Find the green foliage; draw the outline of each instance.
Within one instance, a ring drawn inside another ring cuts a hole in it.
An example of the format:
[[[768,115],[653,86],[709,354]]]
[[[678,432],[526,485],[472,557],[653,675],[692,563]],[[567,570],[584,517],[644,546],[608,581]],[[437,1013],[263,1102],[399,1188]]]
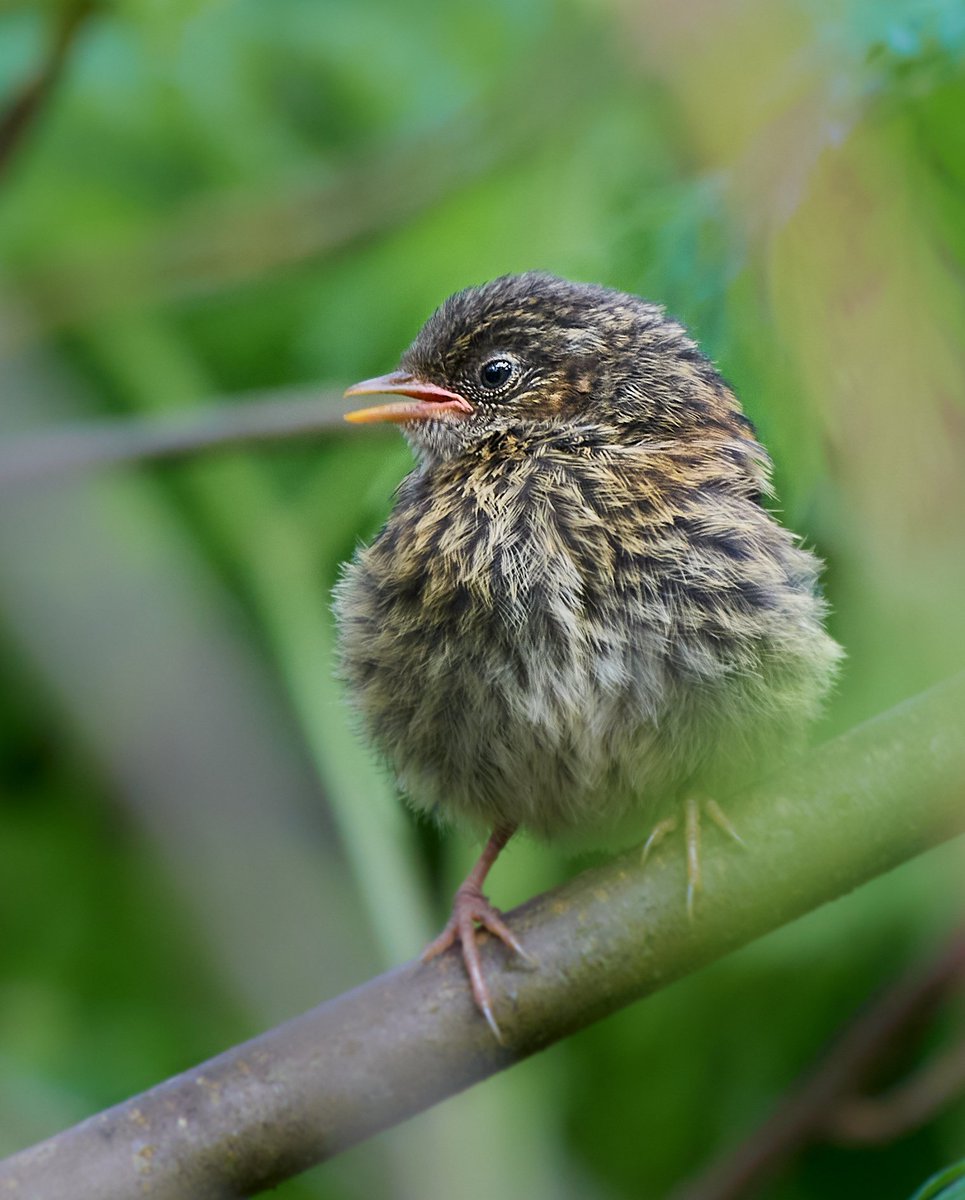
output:
[[[913,1195],[912,1200],[961,1200],[965,1195],[965,1160],[947,1168],[932,1176],[922,1188]]]
[[[684,20],[672,6],[537,0],[479,5],[383,0],[127,0],[101,4],[79,31],[57,88],[0,176],[0,437],[25,427],[245,400],[253,388],[342,384],[389,368],[430,310],[456,287],[531,266],[632,289],[662,302],[689,324],[738,391],[774,456],[784,517],[826,557],[835,631],[850,653],[846,676],[821,734],[846,725],[963,666],[965,385],[965,19],[959,0],[865,0],[847,5],[743,0]],[[119,472],[0,502],[0,1154],[44,1135],[416,952],[474,848],[412,823],[355,737],[334,680],[328,593],[343,558],[377,527],[410,460],[401,439],[347,433],[317,446],[227,455],[172,468]],[[287,1197],[661,1196],[748,1133],[865,997],[943,933],[962,867],[954,847],[891,877],[278,1192]],[[776,1200],[901,1195],[962,1149],[965,1110],[960,1102],[882,1150],[814,1146],[765,1193]],[[16,4],[0,8],[0,105],[38,68],[58,4]],[[512,848],[493,879],[494,899],[511,906],[575,868],[558,850],[525,844]]]

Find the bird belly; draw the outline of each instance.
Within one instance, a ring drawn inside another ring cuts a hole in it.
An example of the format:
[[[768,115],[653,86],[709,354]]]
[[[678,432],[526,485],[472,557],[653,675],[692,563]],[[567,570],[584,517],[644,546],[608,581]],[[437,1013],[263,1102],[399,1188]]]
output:
[[[547,518],[502,520],[494,527],[397,520],[347,568],[336,594],[343,676],[366,727],[415,808],[486,831],[499,824],[517,825],[541,837],[608,835],[639,822],[641,833],[661,807],[695,786],[723,797],[731,787],[787,750],[826,693],[839,652],[822,627],[823,606],[814,588],[815,562],[764,512],[753,507],[769,587],[747,592],[721,576],[721,561],[684,544],[667,559],[650,552],[601,572],[609,544],[602,535],[580,555],[546,533],[554,528]]]
[[[518,825],[539,836],[553,837],[621,823],[629,811],[641,809],[641,795],[666,793],[680,767],[664,744],[659,719],[664,689],[661,641],[619,625],[605,630],[588,618],[575,593],[562,588],[549,589],[535,572],[493,604],[462,581],[450,588],[386,601],[383,580],[377,593],[357,563],[341,584],[342,671],[369,730],[413,806],[440,819],[487,829],[501,823]]]

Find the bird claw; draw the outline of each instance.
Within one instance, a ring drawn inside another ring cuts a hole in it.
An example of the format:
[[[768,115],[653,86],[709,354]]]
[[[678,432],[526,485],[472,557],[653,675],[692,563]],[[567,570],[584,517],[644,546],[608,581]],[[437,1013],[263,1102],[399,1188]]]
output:
[[[686,909],[689,921],[694,921],[697,897],[703,886],[701,863],[701,810],[735,842],[746,848],[746,843],[719,805],[713,800],[700,801],[692,796],[685,801],[683,808],[687,871]],[[644,844],[640,862],[645,863],[654,849],[671,833],[677,829],[679,822],[677,816],[669,816],[656,824]]]
[[[733,840],[746,849],[747,844],[720,806],[713,799],[705,801],[704,810],[714,823]]]
[[[427,946],[421,956],[422,962],[428,962],[453,946],[458,940],[461,944],[463,961],[468,975],[474,1001],[497,1041],[503,1045],[502,1034],[492,1012],[491,995],[483,973],[479,946],[476,936],[476,925],[480,926],[497,939],[529,965],[535,965],[534,959],[525,950],[504,920],[501,914],[476,887],[464,887],[459,889],[454,897],[452,915],[440,935]]]
[[[655,825],[644,844],[641,857],[641,863],[645,863],[651,854],[668,835],[676,830],[678,822],[676,818],[671,816],[662,820]]]
[[[687,906],[688,918],[692,923],[694,916],[696,893],[702,889],[702,878],[700,845],[701,819],[699,802],[691,796],[685,803],[685,833],[687,860]]]

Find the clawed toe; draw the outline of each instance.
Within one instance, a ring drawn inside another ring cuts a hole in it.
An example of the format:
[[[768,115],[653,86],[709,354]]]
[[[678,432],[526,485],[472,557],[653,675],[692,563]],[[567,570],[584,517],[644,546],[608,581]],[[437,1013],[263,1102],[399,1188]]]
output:
[[[696,798],[690,797],[684,802],[683,810],[687,874],[686,908],[689,919],[693,920],[697,897],[703,885],[701,851],[701,809],[714,824],[740,845],[746,847],[744,840],[716,801],[707,799],[702,803]],[[645,863],[655,848],[671,833],[677,829],[679,822],[677,816],[670,816],[657,823],[643,845],[641,861]]]
[[[469,978],[474,1001],[498,1041],[502,1043],[501,1031],[493,1015],[491,995],[483,973],[479,944],[476,935],[477,925],[483,928],[529,965],[534,965],[534,961],[506,923],[501,914],[477,888],[465,885],[458,890],[454,899],[452,915],[440,935],[427,946],[422,955],[422,961],[427,962],[460,941],[463,960]]]
[[[493,1015],[491,997],[483,974],[480,954],[476,936],[476,924],[481,926],[530,964],[533,960],[527,954],[498,911],[482,893],[482,887],[489,869],[514,831],[514,826],[499,825],[495,828],[474,867],[455,895],[451,917],[441,934],[427,947],[422,956],[424,962],[436,957],[459,941],[474,1000],[497,1041],[502,1043],[501,1033]]]
[[[746,843],[721,807],[713,799],[705,801],[705,811],[714,823],[734,841],[746,848]]]
[[[454,900],[452,916],[443,930],[425,949],[421,956],[422,961],[426,962],[446,951],[458,941],[464,942],[471,934],[471,940],[475,941],[475,926],[479,926],[502,942],[517,955],[530,964],[534,961],[505,922],[499,910],[481,893],[458,892]]]
[[[674,817],[669,817],[656,824],[645,842],[642,851],[641,862],[645,863],[651,854],[668,835],[676,830],[679,821]]]

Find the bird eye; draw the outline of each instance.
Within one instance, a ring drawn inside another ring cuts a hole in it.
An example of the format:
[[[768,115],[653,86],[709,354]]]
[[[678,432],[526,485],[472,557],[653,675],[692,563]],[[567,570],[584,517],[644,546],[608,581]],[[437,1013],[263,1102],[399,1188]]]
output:
[[[480,380],[485,388],[495,389],[503,386],[510,379],[514,372],[515,366],[513,362],[504,358],[493,358],[483,363],[479,372]]]

